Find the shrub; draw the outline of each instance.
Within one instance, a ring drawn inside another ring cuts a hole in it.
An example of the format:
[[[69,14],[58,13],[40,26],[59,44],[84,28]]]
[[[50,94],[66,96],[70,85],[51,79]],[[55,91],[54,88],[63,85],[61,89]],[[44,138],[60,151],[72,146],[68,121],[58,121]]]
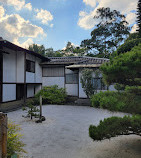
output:
[[[96,94],[91,97],[91,100],[92,106],[107,109],[113,111],[119,111],[132,113],[141,114],[141,106],[140,101],[141,103],[141,97],[131,93],[123,92],[116,92],[108,91],[104,92],[100,91],[102,92]]]
[[[7,158],[11,158],[11,156],[15,153],[19,154],[24,153],[26,153],[26,151],[22,148],[26,145],[20,140],[22,136],[22,135],[18,133],[21,129],[20,129],[19,125],[16,125],[11,122],[9,122],[8,125],[8,134],[7,138],[8,136],[7,141]]]
[[[98,140],[111,139],[109,138],[114,137],[120,135],[126,135],[135,134],[141,136],[141,116],[139,115],[137,115],[132,117],[128,116],[124,116],[123,118],[119,117],[115,117],[107,118],[102,121],[99,122],[101,123],[97,126],[90,125],[89,130],[89,136],[94,140]]]
[[[132,93],[137,95],[141,95],[141,86],[126,86],[125,91],[129,93]]]
[[[36,96],[39,100],[39,96],[41,95],[43,99],[43,104],[62,104],[66,101],[67,93],[66,95],[66,90],[63,88],[59,88],[58,85],[53,85],[55,86],[51,86],[43,87],[43,89],[39,91],[36,95]]]
[[[35,118],[39,118],[39,112],[41,111],[37,108],[36,104],[35,104],[36,102],[35,102],[35,99],[32,99],[30,100],[26,103],[26,107],[23,107],[23,111],[27,111],[27,115],[25,117],[30,117],[32,119],[34,116]],[[24,117],[24,116],[23,117]]]

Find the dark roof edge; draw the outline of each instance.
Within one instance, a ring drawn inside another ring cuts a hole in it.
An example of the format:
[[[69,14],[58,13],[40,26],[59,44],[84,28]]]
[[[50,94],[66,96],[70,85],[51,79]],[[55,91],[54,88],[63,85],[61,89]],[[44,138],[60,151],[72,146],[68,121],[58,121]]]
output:
[[[3,46],[16,51],[23,51],[27,53],[35,56],[45,61],[50,61],[50,59],[40,54],[33,51],[31,51],[16,45],[6,40],[0,40],[0,44],[4,45]]]

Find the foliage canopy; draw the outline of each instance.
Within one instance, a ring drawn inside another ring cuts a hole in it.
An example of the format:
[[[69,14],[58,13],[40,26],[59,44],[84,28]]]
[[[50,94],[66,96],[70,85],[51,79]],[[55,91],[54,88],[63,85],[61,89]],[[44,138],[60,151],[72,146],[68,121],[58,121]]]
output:
[[[101,21],[96,25],[96,27],[91,33],[91,39],[87,39],[82,41],[81,44],[81,46],[86,47],[89,49],[94,49],[96,50],[98,54],[103,54],[103,57],[108,57],[109,55],[109,53],[111,53],[123,42],[125,38],[129,33],[129,29],[127,21],[125,20],[125,16],[121,14],[120,13],[120,12],[115,10],[111,11],[110,8],[101,8],[97,9],[97,15],[93,18]]]
[[[141,85],[141,69],[140,71],[141,65],[141,44],[137,45],[139,46],[134,47],[131,51],[124,54],[121,54],[113,59],[110,63],[106,63],[101,66],[101,69],[103,73],[104,80],[109,84],[118,83],[120,84],[132,86],[137,85]]]

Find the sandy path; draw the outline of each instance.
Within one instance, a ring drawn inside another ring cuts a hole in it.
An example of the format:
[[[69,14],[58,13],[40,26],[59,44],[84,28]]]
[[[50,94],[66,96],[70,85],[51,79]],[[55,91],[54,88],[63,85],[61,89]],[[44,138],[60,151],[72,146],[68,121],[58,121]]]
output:
[[[24,135],[23,141],[27,144],[25,149],[28,153],[25,158],[86,158],[141,158],[141,137],[133,135],[131,136],[122,136],[115,138],[110,139],[112,140],[105,140],[101,142],[93,142],[91,138],[89,138],[88,133],[89,124],[93,124],[98,125],[99,121],[107,117],[113,116],[123,116],[123,113],[112,113],[106,110],[97,109],[89,107],[73,106],[63,106],[50,105],[46,106],[43,106],[43,114],[46,118],[46,121],[41,124],[37,124],[33,122],[28,119],[23,118],[22,116],[24,112],[20,110],[8,113],[8,118],[16,123],[21,125],[22,131]]]

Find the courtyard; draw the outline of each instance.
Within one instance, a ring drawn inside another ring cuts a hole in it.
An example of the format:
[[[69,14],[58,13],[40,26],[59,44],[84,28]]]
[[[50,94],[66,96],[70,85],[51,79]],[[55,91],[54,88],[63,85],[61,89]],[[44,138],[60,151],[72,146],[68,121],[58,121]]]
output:
[[[21,117],[26,114],[21,109],[16,111],[10,112],[8,114],[8,119],[13,122],[20,125],[21,129],[21,134],[23,134],[23,141],[26,145],[25,149],[27,152],[24,157],[29,158],[115,158],[113,157],[120,158],[140,158],[141,153],[140,148],[141,150],[141,137],[133,135],[127,136],[121,136],[114,138],[110,140],[105,140],[100,142],[94,141],[89,137],[88,129],[90,124],[98,125],[100,120],[102,120],[105,118],[113,116],[123,116],[126,114],[120,113],[116,113],[106,110],[83,106],[47,105],[43,107],[43,115],[47,119],[42,123],[36,124],[35,120],[31,120],[28,118]]]

